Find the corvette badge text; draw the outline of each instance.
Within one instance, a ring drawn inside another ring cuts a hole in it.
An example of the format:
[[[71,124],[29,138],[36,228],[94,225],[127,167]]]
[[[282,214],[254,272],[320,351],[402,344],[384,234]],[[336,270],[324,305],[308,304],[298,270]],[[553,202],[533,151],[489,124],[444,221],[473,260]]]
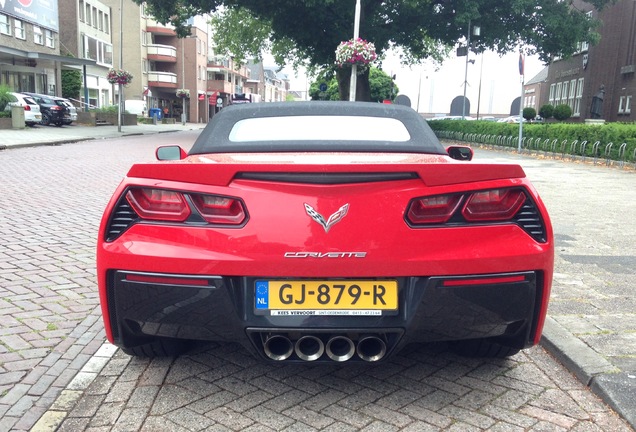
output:
[[[366,257],[367,252],[286,252],[284,255],[285,258],[362,258]]]

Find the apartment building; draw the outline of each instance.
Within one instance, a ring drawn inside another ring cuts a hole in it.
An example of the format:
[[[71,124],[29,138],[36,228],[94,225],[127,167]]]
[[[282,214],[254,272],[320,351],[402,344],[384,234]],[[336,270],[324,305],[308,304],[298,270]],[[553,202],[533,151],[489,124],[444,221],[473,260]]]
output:
[[[27,91],[55,95],[61,95],[61,70],[65,68],[84,68],[95,64],[95,61],[68,57],[61,55],[59,34],[60,28],[58,1],[41,1],[21,2],[1,1],[0,6],[0,83],[8,86],[14,91]]]
[[[599,12],[591,4],[578,0],[573,0],[573,6],[602,21],[602,25],[599,30],[601,37],[600,43],[594,46],[584,42],[580,43],[578,52],[568,59],[556,59],[550,65],[546,82],[549,90],[542,95],[540,104],[568,104],[572,109],[572,121],[582,121],[596,117],[591,111],[594,98],[602,94],[603,100],[600,118],[609,121],[634,121],[636,118],[631,111],[632,96],[636,93],[636,2],[632,0],[621,0]]]
[[[112,19],[113,15],[110,7],[98,0],[67,0],[58,3],[60,27],[64,30],[60,32],[60,54],[90,60],[95,63],[86,67],[82,90],[78,100],[73,101],[89,108],[105,107],[114,104],[115,87],[106,80],[106,76],[109,70],[114,64],[114,55],[112,39]]]

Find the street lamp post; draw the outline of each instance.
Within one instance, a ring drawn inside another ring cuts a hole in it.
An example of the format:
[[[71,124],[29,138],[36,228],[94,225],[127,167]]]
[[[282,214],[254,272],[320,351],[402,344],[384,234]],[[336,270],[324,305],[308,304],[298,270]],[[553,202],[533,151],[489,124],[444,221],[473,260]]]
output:
[[[184,38],[181,38],[181,49],[182,77],[182,89],[186,89],[185,70],[185,47]],[[186,98],[182,98],[182,111],[181,115],[182,125],[186,125]]]
[[[462,120],[465,119],[466,113],[466,102],[467,80],[467,74],[468,68],[470,47],[471,31],[471,22],[469,19],[468,23],[467,42],[466,52],[465,69],[464,86],[462,106]],[[472,29],[473,35],[478,36],[480,35],[480,27],[475,25]],[[469,61],[474,64],[474,60]]]
[[[353,63],[352,68],[350,82],[350,88],[349,101],[356,101],[357,74],[357,65]],[[360,0],[356,0],[355,14],[354,23],[354,40],[357,40],[359,37],[360,15],[360,11],[361,7]]]

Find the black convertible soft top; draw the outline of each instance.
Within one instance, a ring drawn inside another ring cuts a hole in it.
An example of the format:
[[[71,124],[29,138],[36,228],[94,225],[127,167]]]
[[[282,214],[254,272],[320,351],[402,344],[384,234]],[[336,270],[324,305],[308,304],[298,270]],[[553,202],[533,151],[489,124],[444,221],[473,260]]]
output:
[[[189,154],[223,153],[300,152],[376,152],[446,154],[445,150],[429,126],[417,112],[408,107],[398,105],[362,102],[309,102],[254,103],[232,105],[221,110],[205,128],[194,144]],[[363,131],[354,129],[363,126]]]

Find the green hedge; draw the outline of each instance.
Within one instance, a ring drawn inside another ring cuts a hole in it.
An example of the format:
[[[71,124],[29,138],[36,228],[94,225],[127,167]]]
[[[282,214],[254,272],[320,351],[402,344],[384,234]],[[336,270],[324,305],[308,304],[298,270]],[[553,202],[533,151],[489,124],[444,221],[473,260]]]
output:
[[[570,154],[572,143],[576,140],[578,144],[576,154],[581,155],[580,148],[582,142],[587,141],[585,156],[604,156],[604,152],[609,143],[613,143],[609,157],[616,160],[620,160],[619,149],[623,143],[627,143],[624,159],[628,161],[633,161],[633,157],[636,146],[636,123],[607,123],[600,125],[592,125],[569,123],[549,123],[523,123],[523,135],[526,139],[526,148],[530,140],[534,142],[541,141],[541,145],[548,139],[551,143],[556,139],[558,143],[554,151],[561,153],[566,140],[565,152]],[[519,132],[519,124],[512,124],[483,121],[445,120],[436,120],[427,122],[436,133],[443,132],[456,132],[470,135],[474,135],[509,136],[517,137]],[[593,154],[594,143],[599,142],[597,154]],[[515,148],[518,144],[518,140],[513,140]]]

